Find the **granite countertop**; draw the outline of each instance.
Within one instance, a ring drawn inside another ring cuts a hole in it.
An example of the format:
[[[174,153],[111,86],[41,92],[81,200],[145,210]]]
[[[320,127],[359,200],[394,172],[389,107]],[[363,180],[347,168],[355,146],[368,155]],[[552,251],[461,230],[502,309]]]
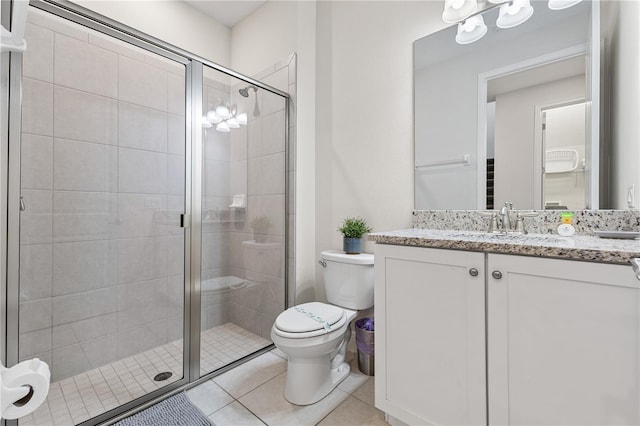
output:
[[[565,237],[549,234],[506,235],[500,234],[491,234],[484,232],[423,229],[408,229],[402,230],[369,234],[369,240],[382,244],[437,248],[506,254],[534,256],[609,263],[628,264],[632,258],[640,257],[640,240],[607,239],[590,236],[579,236]]]

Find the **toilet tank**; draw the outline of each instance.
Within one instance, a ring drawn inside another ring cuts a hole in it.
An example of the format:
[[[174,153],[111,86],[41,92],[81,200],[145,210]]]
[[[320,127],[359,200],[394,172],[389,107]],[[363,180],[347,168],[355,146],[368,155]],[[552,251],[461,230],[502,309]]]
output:
[[[374,304],[374,255],[365,253],[354,255],[346,254],[342,251],[330,250],[321,252],[321,258],[323,262],[323,278],[327,301],[332,304],[346,308],[360,310],[371,308]]]

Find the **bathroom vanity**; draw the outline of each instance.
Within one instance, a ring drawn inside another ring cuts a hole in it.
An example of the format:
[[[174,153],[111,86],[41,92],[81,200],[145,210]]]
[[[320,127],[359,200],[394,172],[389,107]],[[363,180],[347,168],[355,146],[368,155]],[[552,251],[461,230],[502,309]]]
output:
[[[640,241],[605,240],[589,236],[565,238],[554,235],[504,236],[477,232],[413,229],[370,235],[375,242],[376,370],[376,406],[394,419],[407,424],[461,425],[466,424],[582,424],[640,424],[640,284],[629,263],[630,258],[640,257]]]

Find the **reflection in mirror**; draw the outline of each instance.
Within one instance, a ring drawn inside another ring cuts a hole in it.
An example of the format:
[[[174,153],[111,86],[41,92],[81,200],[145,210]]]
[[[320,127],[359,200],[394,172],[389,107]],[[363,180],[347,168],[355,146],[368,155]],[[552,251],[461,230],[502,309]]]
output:
[[[560,11],[549,10],[547,1],[532,1],[535,12],[527,22],[512,29],[500,29],[495,26],[498,13],[496,8],[482,13],[488,28],[486,36],[472,44],[462,45],[455,42],[456,25],[427,36],[414,42],[415,134],[415,209],[480,209],[498,207],[506,201],[514,202],[514,208],[635,208],[635,192],[640,188],[640,171],[637,165],[640,160],[638,112],[638,63],[640,2],[615,1],[599,2],[584,1],[573,7]]]

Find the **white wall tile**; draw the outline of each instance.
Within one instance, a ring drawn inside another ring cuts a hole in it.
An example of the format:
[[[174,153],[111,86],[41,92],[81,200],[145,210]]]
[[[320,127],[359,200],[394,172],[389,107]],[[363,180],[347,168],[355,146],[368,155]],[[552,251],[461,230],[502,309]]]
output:
[[[22,245],[20,248],[20,301],[33,300],[52,296],[52,244],[38,244],[36,245]]]
[[[167,154],[124,148],[119,148],[119,191],[130,193],[166,194],[167,188]]]
[[[25,204],[25,211],[20,212],[20,240],[21,244],[29,244],[52,243],[52,213],[53,203],[51,191],[41,190],[31,190],[23,189],[21,193]]]
[[[27,23],[24,36],[29,48],[23,54],[23,76],[49,82],[53,82],[53,31],[29,23]]]
[[[224,233],[220,234],[208,234],[203,238],[202,245],[202,270],[209,270],[215,268],[219,268],[227,265],[229,257],[229,245],[227,236]]]
[[[124,102],[119,102],[119,124],[118,128],[119,142],[119,146],[161,152],[167,152],[168,129],[167,118],[167,113],[153,109]]]
[[[184,235],[172,235],[168,237],[168,262],[167,267],[169,276],[175,276],[184,274],[185,265],[184,258]]]
[[[284,227],[286,219],[285,216],[285,199],[284,195],[266,195],[262,197],[262,211],[272,224],[272,228],[270,229],[269,234],[281,236],[284,236]]]
[[[179,215],[185,212],[185,196],[168,195],[168,216],[169,220],[167,223],[167,229],[170,234],[175,234],[184,235],[185,229],[180,227],[179,219]]]
[[[53,350],[52,354],[51,379],[53,381],[58,381],[89,370],[91,367],[80,345],[74,345],[63,349]]]
[[[59,349],[68,346],[102,337],[117,332],[117,312],[104,315],[55,326],[53,327],[52,334],[53,338],[52,343],[53,349]]]
[[[118,54],[123,55],[143,62],[146,55],[143,50],[135,47],[127,43],[97,32],[88,32],[88,42],[93,45],[103,48]]]
[[[34,8],[30,8],[27,15],[27,22],[52,30],[54,32],[60,33],[86,42],[88,38],[86,28],[62,18],[57,17],[47,12],[41,11]]]
[[[53,324],[56,325],[78,321],[111,313],[116,312],[117,308],[117,295],[114,287],[79,293],[53,297]]]
[[[285,100],[282,96],[269,92],[264,92],[263,96],[262,107],[262,116],[266,117],[277,112],[284,110],[286,105]]]
[[[168,74],[168,112],[182,116],[185,116],[185,104],[186,82],[184,76],[180,76],[172,74]]]
[[[118,333],[117,336],[118,340],[117,345],[117,354],[118,358],[122,358],[140,353],[166,343],[167,337],[167,320],[162,320],[157,322],[143,325],[139,327],[128,329]]]
[[[45,298],[32,301],[25,301],[20,303],[20,319],[19,323],[20,333],[24,333],[51,327],[51,323],[52,303],[51,298]]]
[[[230,168],[230,194],[247,194],[248,189],[247,184],[247,160],[243,160],[241,161],[236,161],[231,163]]]
[[[51,351],[51,329],[44,329],[31,332],[20,333],[19,338],[20,345],[19,346],[19,354],[20,358],[26,358],[42,352]]]
[[[229,160],[233,162],[238,161],[246,160],[247,158],[248,129],[245,125],[237,129],[236,129],[231,132],[231,140],[230,147]]]
[[[167,196],[160,194],[156,195],[134,194],[128,194],[120,193],[118,196],[119,223],[118,230],[118,237],[125,238],[147,236],[167,235],[167,226],[164,222],[167,209]]]
[[[168,153],[176,155],[185,155],[185,138],[186,126],[185,117],[173,114],[168,114]]]
[[[72,89],[55,86],[54,135],[58,138],[72,139],[113,145],[117,144],[118,112],[118,105],[115,100],[104,97]]]
[[[52,169],[53,139],[50,137],[23,133],[21,144],[21,188],[36,189],[52,189]]]
[[[167,278],[159,279],[127,284],[118,286],[118,330],[125,330],[148,323],[167,318],[168,301],[167,292]]]
[[[258,157],[262,155],[263,122],[263,118],[253,119],[250,118],[247,127],[247,133],[248,137],[247,142],[248,158],[253,158]]]
[[[121,284],[149,280],[167,276],[167,270],[168,242],[167,237],[150,237],[148,238],[140,238],[124,239],[118,240],[119,247],[118,254],[119,281]]]
[[[61,190],[68,190],[110,192],[115,192],[116,187],[118,166],[117,161],[117,148],[113,146],[62,139],[54,139],[54,189]]]
[[[285,92],[287,91],[289,83],[289,72],[287,67],[285,67],[279,69],[279,70],[263,79],[264,83]]]
[[[220,162],[229,161],[230,151],[230,143],[232,134],[235,130],[230,133],[223,133],[215,131],[208,131],[203,148],[204,152],[204,159],[208,161],[218,161]]]
[[[216,196],[230,196],[229,177],[229,162],[211,161],[205,161],[203,166],[204,166],[203,172],[204,176],[204,189],[203,187],[204,194],[209,197]]]
[[[262,158],[258,157],[256,158],[250,158],[247,163],[247,182],[248,184],[247,189],[249,195],[257,195],[261,194],[262,188]]]
[[[91,290],[113,287],[117,284],[117,246],[114,241],[106,240],[64,243],[55,243],[53,250],[53,295],[57,296],[75,293],[84,293]]]
[[[22,133],[32,133],[47,136],[53,136],[53,85],[51,84],[27,78],[23,78],[22,93]]]
[[[167,72],[142,62],[125,57],[120,57],[118,71],[119,69],[119,99],[125,101],[161,110],[167,112]]]
[[[53,237],[55,242],[107,239],[113,237],[116,231],[118,215],[116,194],[103,192],[54,191]]]
[[[102,48],[59,34],[55,34],[55,49],[54,82],[59,85],[114,98],[118,95],[118,55]]]
[[[286,174],[285,169],[285,164],[284,151],[276,154],[263,156],[262,159],[262,174],[261,179],[262,185],[261,194],[284,194],[285,184],[285,178]]]
[[[168,194],[181,195],[185,193],[185,156],[169,155],[167,156],[168,168],[168,175],[167,190]]]
[[[117,338],[116,334],[111,334],[109,335],[92,340],[86,341],[81,344],[81,347],[91,368],[96,368],[113,362],[117,360]]]
[[[167,314],[168,318],[181,318],[180,324],[182,324],[182,320],[184,309],[184,288],[185,284],[183,275],[178,275],[174,276],[169,276],[167,283]]]
[[[280,152],[285,150],[285,114],[283,110],[263,118],[263,131],[262,154],[265,155]]]

